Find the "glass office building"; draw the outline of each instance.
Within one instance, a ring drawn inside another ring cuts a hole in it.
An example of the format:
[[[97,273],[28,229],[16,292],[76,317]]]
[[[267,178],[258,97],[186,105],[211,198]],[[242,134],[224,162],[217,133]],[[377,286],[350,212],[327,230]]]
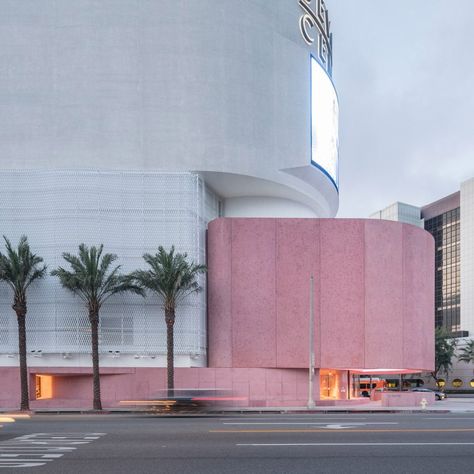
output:
[[[460,306],[461,292],[460,263],[460,206],[433,217],[425,220],[425,229],[432,234],[435,240],[435,326],[445,328],[450,332],[457,335],[462,335],[461,330]]]
[[[425,228],[433,237],[435,241],[435,325],[446,329],[457,337],[464,337],[470,334],[474,334],[474,318],[473,313],[474,307],[471,287],[473,283],[474,254],[473,250],[474,232],[473,218],[474,212],[474,178],[461,184],[461,190],[421,207],[398,202],[372,214],[371,218],[390,220],[408,223]]]

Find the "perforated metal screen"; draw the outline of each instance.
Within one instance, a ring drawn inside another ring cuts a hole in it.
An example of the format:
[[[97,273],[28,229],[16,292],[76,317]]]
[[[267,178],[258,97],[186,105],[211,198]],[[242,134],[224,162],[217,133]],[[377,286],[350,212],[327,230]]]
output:
[[[146,252],[155,253],[159,245],[169,248],[173,244],[179,252],[187,252],[190,260],[205,263],[205,231],[208,221],[218,216],[218,199],[205,185],[199,176],[190,173],[73,171],[13,171],[0,173],[0,234],[5,234],[15,245],[22,234],[27,235],[33,251],[44,258],[50,270],[65,263],[61,256],[63,252],[77,253],[78,245],[83,242],[89,246],[103,243],[105,252],[116,253],[125,273],[146,266],[141,256]],[[90,332],[86,309],[81,301],[62,288],[56,278],[49,276],[32,287],[28,294],[27,335],[28,350],[40,350],[44,353],[90,353]],[[151,296],[145,299],[132,295],[120,295],[109,300],[101,311],[100,352],[116,351],[138,354],[164,354],[166,350],[166,337],[163,310],[158,299]],[[178,308],[175,329],[175,354],[203,355],[206,348],[206,291],[191,297]],[[0,353],[17,353],[17,326],[15,316],[11,308],[12,293],[5,284],[0,284]],[[206,285],[204,275],[200,285]]]

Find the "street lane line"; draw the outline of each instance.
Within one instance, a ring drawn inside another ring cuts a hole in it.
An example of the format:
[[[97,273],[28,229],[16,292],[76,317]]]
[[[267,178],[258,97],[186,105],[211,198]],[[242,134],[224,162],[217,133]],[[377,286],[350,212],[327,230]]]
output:
[[[473,446],[474,442],[416,442],[412,443],[406,442],[386,442],[382,443],[246,443],[236,444],[236,446],[269,447],[280,447],[303,446],[320,446],[324,447],[331,446],[339,447],[348,446],[420,446]]]
[[[427,417],[423,419],[436,420],[448,420],[465,421],[469,421],[474,422],[474,417],[468,417],[462,416],[464,417],[458,416],[460,417]]]
[[[432,433],[451,432],[474,432],[474,429],[466,428],[454,428],[452,429],[371,429],[363,430],[359,429],[335,430],[330,431],[326,429],[276,429],[270,430],[272,429],[224,430],[209,430],[209,433],[275,433],[343,433],[347,434],[352,433],[386,433],[405,432],[403,433],[412,432],[428,432]]]
[[[224,422],[223,425],[332,425],[335,423],[325,422],[248,422]],[[398,425],[398,422],[349,422],[344,423],[338,423],[338,425],[358,426],[371,425]]]
[[[338,420],[342,419],[346,420],[357,417],[357,419],[367,419],[367,416],[355,415],[345,415],[347,416],[341,415],[336,416],[324,415],[307,415],[295,416],[291,415],[271,416],[263,415],[259,417],[252,417],[242,416],[231,418],[220,418],[219,421],[232,421],[236,419],[251,420],[280,420],[283,418],[288,420],[295,419],[324,419],[331,420],[338,419]]]

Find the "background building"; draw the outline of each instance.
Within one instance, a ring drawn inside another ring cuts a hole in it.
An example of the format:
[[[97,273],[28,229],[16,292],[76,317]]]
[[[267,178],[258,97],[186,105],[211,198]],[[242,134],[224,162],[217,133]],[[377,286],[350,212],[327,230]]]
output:
[[[370,217],[375,219],[379,219],[395,221],[407,223],[415,225],[423,228],[423,220],[421,217],[421,210],[419,207],[400,202],[396,202],[385,208],[372,214]]]
[[[433,235],[435,242],[435,321],[436,327],[444,327],[450,332],[457,336],[467,335],[466,331],[461,332],[461,269],[460,198],[460,193],[458,192],[425,206],[420,210],[423,217],[425,229]]]
[[[458,348],[464,347],[467,337],[472,338],[474,334],[474,177],[461,183],[459,191],[422,207],[418,207],[400,203],[396,203],[370,216],[374,218],[405,222],[424,227],[435,238],[435,323],[437,327],[444,327],[458,338]],[[474,388],[473,366],[463,363],[456,363],[450,388]]]

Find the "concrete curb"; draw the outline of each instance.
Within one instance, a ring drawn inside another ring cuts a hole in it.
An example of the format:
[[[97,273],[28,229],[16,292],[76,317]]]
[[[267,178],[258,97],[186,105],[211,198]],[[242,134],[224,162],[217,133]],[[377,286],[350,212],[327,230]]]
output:
[[[272,408],[263,410],[259,409],[235,410],[223,410],[204,412],[188,412],[164,413],[159,413],[143,410],[116,410],[112,409],[99,412],[91,410],[78,409],[74,410],[36,410],[28,413],[30,416],[41,415],[91,415],[98,416],[121,415],[142,415],[168,417],[191,416],[213,416],[250,415],[255,414],[259,415],[284,414],[310,415],[321,414],[416,414],[445,414],[450,413],[455,414],[470,413],[474,413],[474,409],[469,409],[463,410],[457,409],[453,410],[449,409],[429,409],[409,408],[361,409],[357,410],[349,409],[329,409],[311,410],[291,409]],[[0,413],[12,415],[20,412],[6,411],[0,411]]]

